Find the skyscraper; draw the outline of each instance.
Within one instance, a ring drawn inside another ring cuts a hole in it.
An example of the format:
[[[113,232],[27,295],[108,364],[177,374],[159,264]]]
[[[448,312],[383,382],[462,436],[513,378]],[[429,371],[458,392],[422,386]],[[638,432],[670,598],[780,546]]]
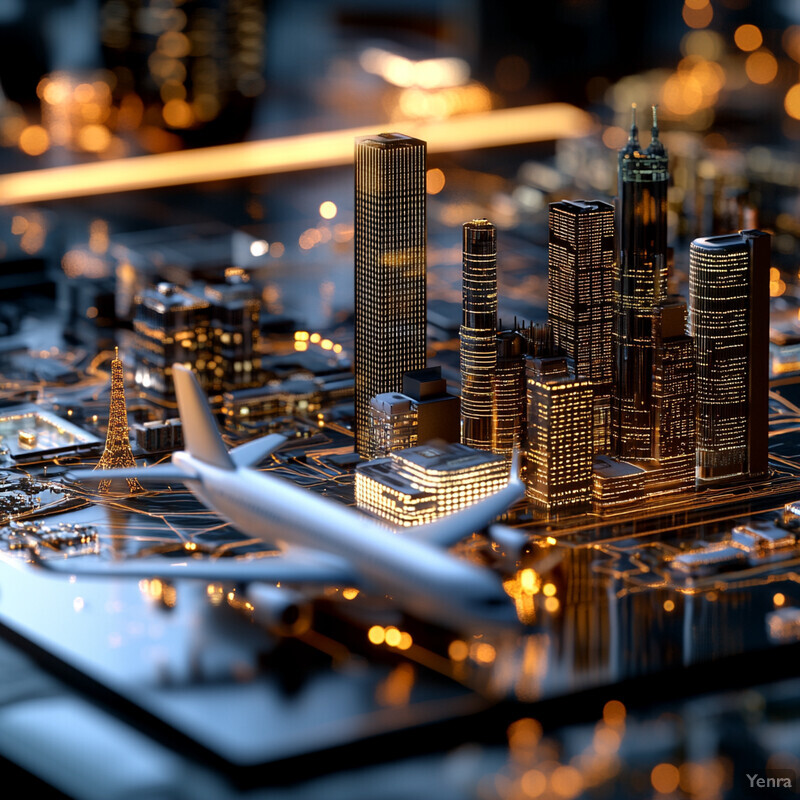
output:
[[[657,489],[660,493],[693,487],[695,483],[696,415],[696,366],[694,340],[685,333],[687,312],[685,299],[676,296],[662,303],[656,310],[655,326],[657,333],[653,382],[653,457],[659,462],[660,468]]]
[[[493,418],[492,429],[493,439],[491,450],[510,459],[515,447],[519,447],[524,439],[525,399],[525,356],[527,352],[527,343],[525,337],[516,330],[504,330],[496,335],[497,362],[493,377],[492,388]]]
[[[354,345],[356,449],[363,457],[372,458],[374,453],[369,420],[371,398],[378,394],[401,390],[404,372],[426,367],[426,142],[398,133],[382,133],[357,139],[355,145],[355,341]]]
[[[615,316],[614,339],[615,380],[612,402],[611,444],[614,455],[626,459],[648,458],[652,456],[653,437],[653,420],[652,391],[655,339],[654,325],[655,309],[667,296],[667,211],[668,159],[666,151],[659,139],[656,111],[654,106],[651,143],[644,150],[640,147],[634,107],[632,124],[627,144],[619,153],[619,212],[618,225],[620,250],[615,278]]]
[[[697,387],[697,477],[702,481],[714,481],[738,475],[765,475],[768,468],[768,400],[770,236],[758,230],[745,230],[738,233],[694,239],[690,248],[690,330],[696,342],[698,362]]]
[[[527,470],[526,484],[528,498],[549,509],[556,509],[591,502],[593,481],[592,466],[593,439],[592,426],[594,394],[591,381],[582,377],[577,377],[564,357],[528,358],[526,368],[528,423],[526,452]]]
[[[463,444],[480,449],[491,450],[493,441],[492,426],[492,380],[497,361],[496,337],[497,319],[497,285],[496,230],[493,224],[483,218],[463,224],[462,322],[460,330],[460,358],[462,387],[461,404],[462,431],[461,440]]]
[[[601,201],[564,201],[549,205],[549,234],[548,319],[552,330],[554,346],[574,361],[576,373],[591,379],[594,387],[594,448],[596,452],[608,452],[612,373],[613,271],[615,256],[614,225],[614,207]]]

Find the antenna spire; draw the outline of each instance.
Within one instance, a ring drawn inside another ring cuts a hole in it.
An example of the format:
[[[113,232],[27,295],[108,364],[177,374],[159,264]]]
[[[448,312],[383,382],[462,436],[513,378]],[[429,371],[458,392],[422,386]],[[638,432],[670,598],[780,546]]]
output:
[[[652,126],[651,131],[653,140],[657,140],[659,132],[658,127],[658,118],[657,114],[658,104],[652,106]]]
[[[637,104],[632,102],[631,111],[632,109],[631,124],[629,138],[629,143],[637,143],[638,139],[638,129],[636,120]]]

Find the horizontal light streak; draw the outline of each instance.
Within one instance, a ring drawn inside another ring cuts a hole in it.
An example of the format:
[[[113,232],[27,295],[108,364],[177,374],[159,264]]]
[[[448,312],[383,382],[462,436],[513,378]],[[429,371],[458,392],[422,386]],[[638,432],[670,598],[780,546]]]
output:
[[[441,153],[585,136],[593,129],[592,117],[576,107],[562,102],[461,115],[434,121],[397,121],[364,127],[247,142],[8,174],[0,177],[0,205],[21,204],[241,178],[348,164],[353,162],[354,138],[386,130],[399,131],[427,141],[429,153]]]

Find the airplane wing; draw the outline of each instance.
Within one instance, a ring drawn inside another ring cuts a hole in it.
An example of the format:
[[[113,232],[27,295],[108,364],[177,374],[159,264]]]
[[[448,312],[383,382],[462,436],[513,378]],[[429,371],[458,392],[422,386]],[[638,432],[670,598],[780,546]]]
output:
[[[69,480],[82,483],[106,480],[117,480],[135,478],[141,482],[165,483],[180,482],[193,477],[185,471],[170,463],[141,468],[99,470],[91,469],[71,470],[66,473],[65,477]]]
[[[506,511],[525,495],[525,487],[519,476],[519,453],[515,451],[511,466],[509,482],[503,489],[461,510],[426,524],[402,529],[401,534],[408,537],[418,539],[445,548],[451,547],[472,533],[485,527]]]
[[[254,467],[275,451],[280,446],[287,441],[287,437],[277,434],[271,434],[236,447],[230,450],[229,454],[233,462],[236,467]]]
[[[49,571],[78,576],[105,577],[159,578],[168,580],[189,579],[208,581],[247,583],[251,582],[332,585],[359,588],[363,582],[347,561],[326,553],[310,552],[253,558],[215,558],[189,557],[179,560],[152,557],[110,562],[95,560],[87,562],[84,557],[67,559],[42,558],[31,550],[33,561],[39,566]]]

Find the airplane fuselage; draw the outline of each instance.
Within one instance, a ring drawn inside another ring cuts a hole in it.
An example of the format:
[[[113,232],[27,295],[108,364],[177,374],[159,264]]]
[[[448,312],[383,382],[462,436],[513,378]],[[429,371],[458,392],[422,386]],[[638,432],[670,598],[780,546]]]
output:
[[[466,621],[495,625],[508,625],[516,622],[513,603],[503,590],[497,575],[489,570],[456,557],[441,549],[391,531],[361,513],[339,503],[312,493],[290,482],[250,468],[221,469],[194,458],[191,454],[182,451],[173,454],[173,463],[197,479],[186,480],[187,486],[203,502],[243,532],[273,544],[299,546],[323,551],[345,559],[369,582],[369,587],[389,596],[407,611],[425,618],[433,618],[448,626],[462,627]]]

